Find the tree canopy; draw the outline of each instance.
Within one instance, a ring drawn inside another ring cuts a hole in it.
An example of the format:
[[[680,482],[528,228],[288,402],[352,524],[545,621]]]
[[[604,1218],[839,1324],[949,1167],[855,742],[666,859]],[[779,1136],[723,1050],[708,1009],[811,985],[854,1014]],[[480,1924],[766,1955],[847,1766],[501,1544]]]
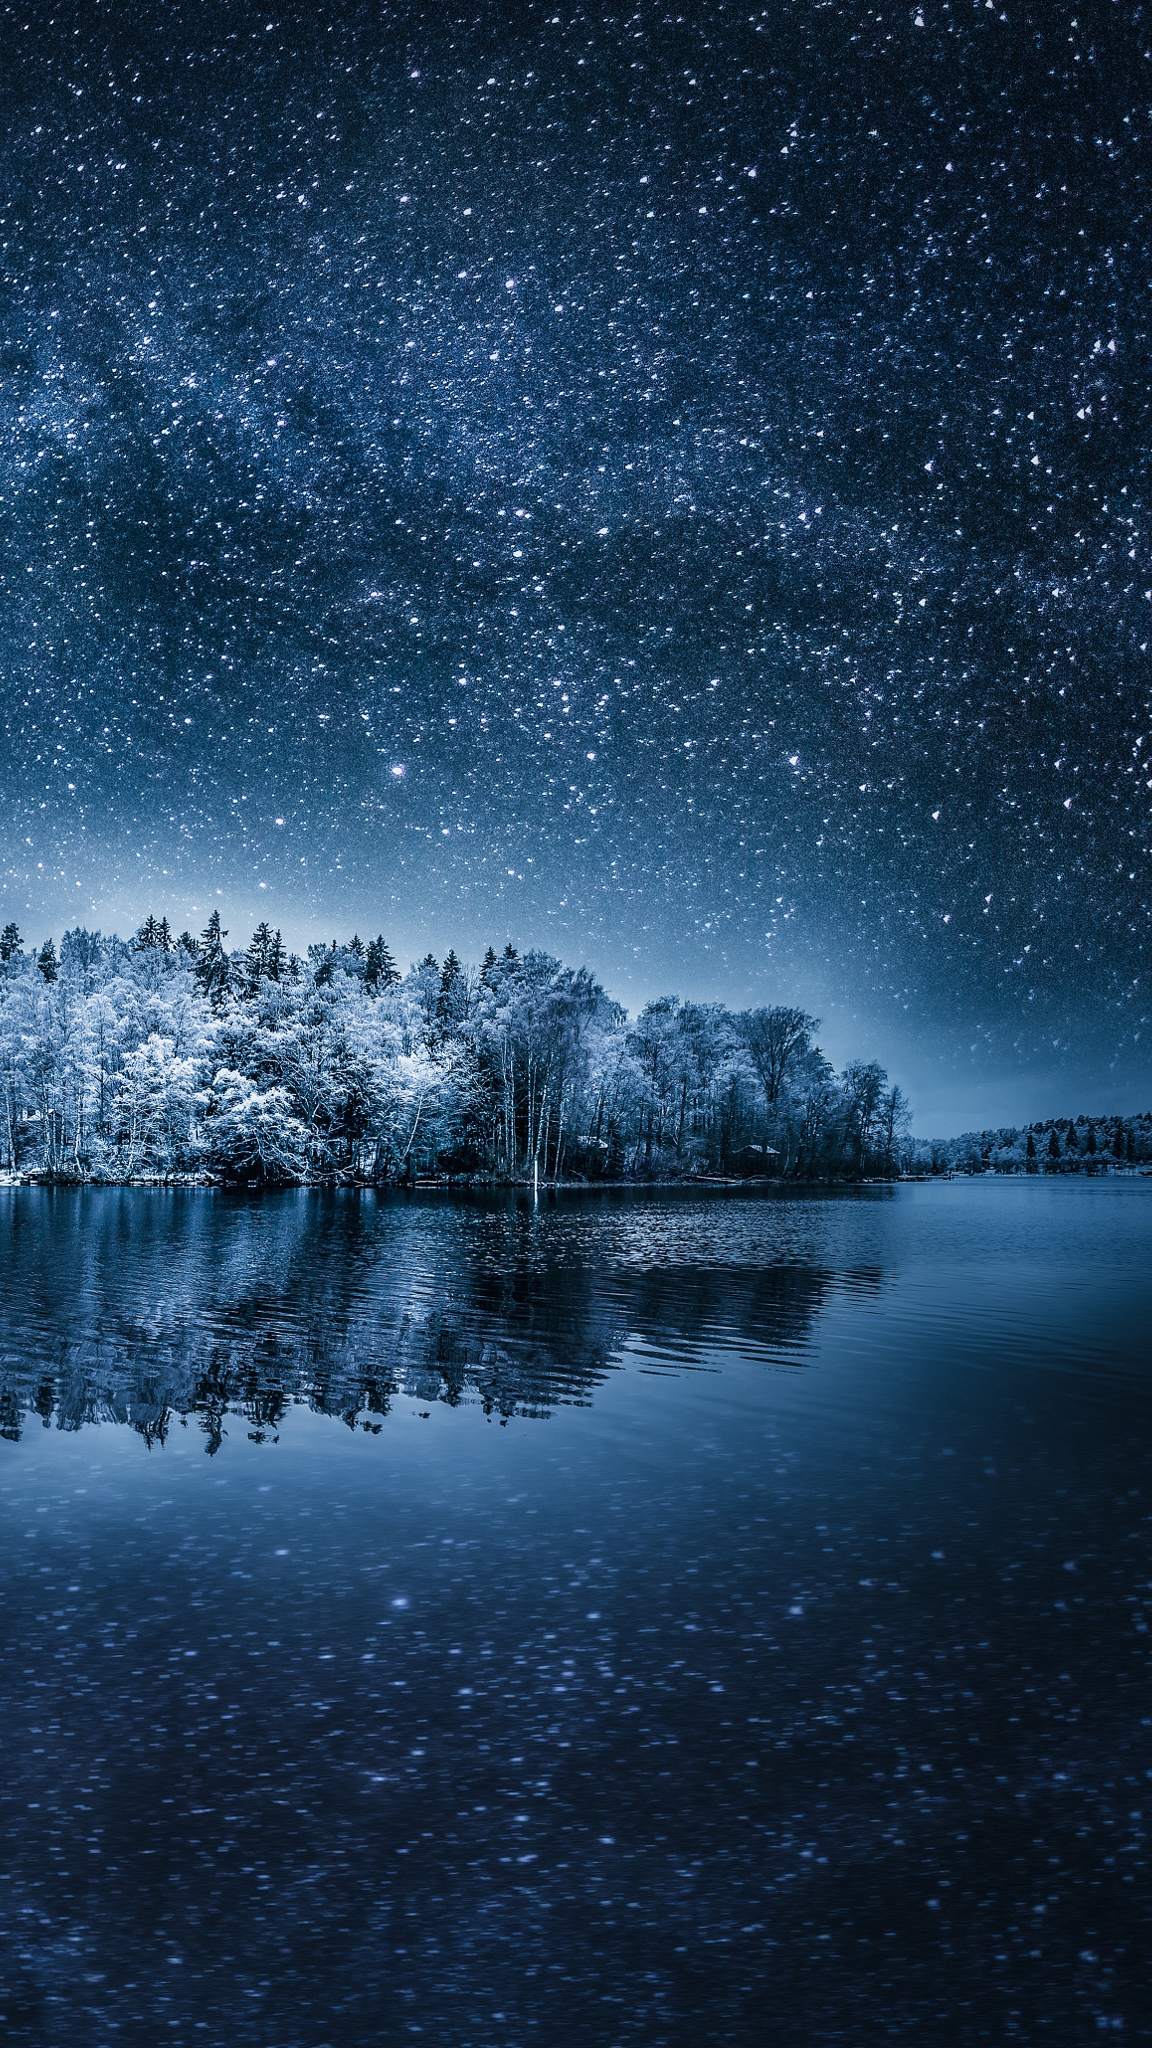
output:
[[[383,1182],[433,1174],[514,1181],[718,1177],[855,1178],[895,1173],[906,1153],[907,1106],[876,1063],[853,1062],[837,1075],[816,1044],[817,1020],[787,1005],[740,1012],[663,996],[631,1019],[590,974],[539,950],[489,949],[476,969],[451,950],[440,964],[430,952],[402,976],[383,936],[312,946],[306,962],[286,950],[280,932],[261,922],[246,947],[231,952],[217,911],[197,939],[150,913],[130,942],[77,928],[29,953],[13,925],[0,940],[0,1145],[8,1171],[91,1181],[208,1174],[259,1180],[354,1178]]]

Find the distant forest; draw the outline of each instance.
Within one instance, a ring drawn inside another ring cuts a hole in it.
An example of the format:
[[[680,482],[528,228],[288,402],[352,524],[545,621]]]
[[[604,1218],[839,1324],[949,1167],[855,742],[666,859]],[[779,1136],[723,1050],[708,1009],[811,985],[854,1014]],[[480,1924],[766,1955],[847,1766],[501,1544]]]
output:
[[[1042,1121],[1023,1127],[1008,1127],[966,1133],[955,1139],[917,1143],[914,1148],[920,1169],[933,1172],[1056,1174],[1092,1174],[1129,1168],[1152,1168],[1152,1112],[1125,1117],[1080,1117]]]
[[[601,1182],[695,1177],[821,1179],[892,1177],[912,1161],[905,1097],[876,1062],[853,1061],[837,1074],[815,1043],[816,1021],[795,1007],[728,1008],[661,997],[632,1020],[589,974],[539,951],[489,950],[478,967],[428,955],[402,975],[383,937],[311,946],[305,960],[285,950],[280,933],[261,923],[244,950],[230,950],[217,912],[198,938],[150,915],[130,942],[77,927],[29,952],[13,924],[0,935],[0,1146],[8,1175],[77,1183],[194,1179],[400,1183],[431,1177],[516,1182]]]

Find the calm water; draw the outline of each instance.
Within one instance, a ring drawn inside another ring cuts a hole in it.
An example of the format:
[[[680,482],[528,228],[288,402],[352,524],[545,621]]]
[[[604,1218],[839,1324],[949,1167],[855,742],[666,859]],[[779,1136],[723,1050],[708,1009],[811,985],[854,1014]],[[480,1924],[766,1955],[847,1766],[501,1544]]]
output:
[[[1152,1706],[1145,1618],[1152,1595],[1152,1182],[1049,1183],[1041,1179],[812,1195],[584,1194],[545,1205],[290,1193],[251,1201],[211,1191],[2,1191],[0,1297],[3,1836],[0,2005],[12,2041],[103,2048],[169,2041],[276,2048],[429,2040],[455,2048],[906,2041],[948,2043],[1152,2038],[1147,1982]]]

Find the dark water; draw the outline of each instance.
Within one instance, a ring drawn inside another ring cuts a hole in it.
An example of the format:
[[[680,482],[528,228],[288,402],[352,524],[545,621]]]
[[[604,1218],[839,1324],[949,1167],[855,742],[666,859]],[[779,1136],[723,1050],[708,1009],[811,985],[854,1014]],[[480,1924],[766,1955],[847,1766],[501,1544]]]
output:
[[[431,2039],[450,2048],[567,2044],[1084,2041],[1152,2038],[1147,1980],[1150,1741],[1152,1182],[1003,1181],[812,1196],[591,1194],[530,1206],[293,1193],[251,1202],[212,1192],[4,1192],[0,1292],[3,1849],[0,2006],[12,2041],[108,2048],[166,2041],[287,2048]]]

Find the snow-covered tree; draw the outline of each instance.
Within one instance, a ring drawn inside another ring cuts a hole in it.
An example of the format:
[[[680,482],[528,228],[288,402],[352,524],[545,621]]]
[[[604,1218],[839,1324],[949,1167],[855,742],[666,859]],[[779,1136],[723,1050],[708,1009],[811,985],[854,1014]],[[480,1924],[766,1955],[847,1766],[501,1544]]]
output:
[[[233,1170],[238,1176],[287,1181],[299,1177],[306,1167],[308,1152],[308,1131],[294,1112],[288,1089],[275,1087],[260,1091],[247,1075],[221,1068],[202,1101],[206,1111],[205,1144],[212,1161]]]

